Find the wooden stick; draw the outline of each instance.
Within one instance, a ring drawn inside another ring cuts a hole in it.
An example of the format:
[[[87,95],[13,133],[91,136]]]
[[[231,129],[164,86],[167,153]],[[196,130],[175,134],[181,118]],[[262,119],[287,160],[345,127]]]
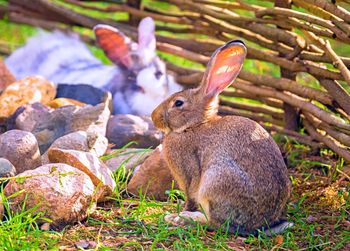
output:
[[[224,96],[231,97],[235,97],[248,99],[253,100],[257,100],[267,105],[276,108],[281,109],[283,108],[283,104],[281,101],[274,99],[263,97],[259,97],[261,96],[250,94],[252,93],[243,92],[240,90],[234,90],[236,91],[229,90],[232,88],[227,88],[229,89],[224,90],[221,95]]]
[[[177,46],[165,43],[159,42],[157,42],[157,48],[162,51],[165,52],[180,56],[187,59],[197,62],[206,64],[209,60],[211,58],[202,55],[200,54],[195,53],[191,51],[189,51]]]
[[[333,99],[328,93],[324,92],[318,90],[313,88],[300,85],[296,82],[288,79],[282,78],[277,78],[265,75],[257,75],[244,70],[242,70],[239,75],[239,78],[256,84],[267,86],[282,90],[289,91],[298,95],[299,96],[316,100],[324,104],[330,105],[334,105]]]
[[[242,7],[246,9],[246,10],[257,11],[263,8],[264,7],[252,4],[245,3],[241,0],[236,0],[240,5]]]
[[[313,138],[307,135],[303,135],[298,133],[294,131],[289,130],[276,126],[272,125],[268,125],[260,123],[264,128],[270,132],[276,132],[281,134],[286,135],[292,138],[293,138],[303,144],[305,144],[310,146],[313,148],[321,148],[325,146],[321,143],[314,141]]]
[[[299,124],[298,122],[300,118],[299,112],[297,108],[285,102],[283,103],[284,119],[283,117],[284,123],[284,127],[285,129],[297,131],[299,128]],[[280,77],[288,79],[292,81],[296,81],[296,74],[285,67],[281,67],[280,70]],[[276,0],[275,3],[275,7],[290,8],[291,6],[290,2],[286,0]],[[280,52],[278,56],[285,57],[291,60],[298,55],[302,51],[295,51],[299,53],[298,54],[294,53],[291,55],[286,55]],[[277,25],[277,28],[283,28],[279,25]],[[288,31],[292,31],[292,28],[289,28]]]
[[[282,57],[277,56],[271,53],[260,50],[250,47],[248,47],[248,58],[259,59],[257,60],[271,62],[284,68],[294,72],[307,72],[313,75],[320,77],[338,80],[344,80],[344,77],[340,73],[321,68],[316,66],[315,64],[313,65],[308,64],[308,62],[298,61],[292,61]]]
[[[322,26],[326,28],[331,29],[335,27],[330,21],[305,13],[299,12],[291,9],[276,7],[272,8],[266,8],[255,12],[256,17],[263,17],[267,15],[272,16],[276,16],[274,15],[289,17],[287,18],[293,17],[315,24]]]
[[[288,18],[287,17],[286,22],[290,24],[291,26],[301,28],[299,29],[310,31],[320,36],[328,37],[329,38],[333,38],[337,35],[330,30],[328,29],[323,29],[318,27],[313,24],[301,22],[301,21],[295,18]],[[310,50],[311,48],[314,45],[310,44],[309,45]],[[345,43],[347,39],[348,38],[345,38]]]
[[[349,115],[350,115],[350,96],[348,92],[336,81],[329,79],[319,79],[320,84],[322,85],[335,100],[344,111]]]
[[[336,72],[328,70],[312,65],[306,65],[299,62],[292,62],[286,59],[269,54],[271,53],[266,53],[262,51],[249,47],[248,50],[248,58],[253,58],[274,63],[292,71],[299,72],[303,72],[301,71],[308,72],[314,75],[325,78],[329,78],[342,80],[343,76]],[[174,54],[185,58],[194,61],[205,64],[209,61],[209,57],[203,56],[176,46],[169,44],[158,42],[157,45],[159,50],[166,52]]]
[[[318,7],[334,15],[335,16],[340,18],[344,20],[345,22],[350,23],[350,12],[345,9],[341,7],[328,2],[329,1],[323,0],[304,0],[305,2]]]
[[[163,15],[175,17],[186,17],[192,20],[194,19],[198,19],[200,17],[200,13],[190,12],[191,11],[181,12],[171,12],[164,10],[156,8],[153,6],[144,6],[143,10],[147,11]]]
[[[317,132],[317,131],[308,120],[304,120],[304,124],[306,129],[311,136],[319,141],[324,143],[325,145],[331,149],[340,156],[343,157],[346,162],[350,163],[350,152],[345,148],[337,145],[337,144],[332,138],[328,136],[324,136]]]
[[[211,5],[204,5],[208,10],[207,16],[214,13],[210,11],[213,11],[217,13],[212,16],[217,18],[221,16],[220,20],[224,20],[237,25],[241,24],[242,22],[251,24],[252,23],[274,24],[281,23],[281,20],[269,19],[260,18],[252,17],[247,17],[239,15],[225,8],[213,6]]]
[[[226,32],[231,33],[244,38],[255,43],[256,43],[261,46],[270,49],[269,54],[276,56],[279,54],[275,52],[275,51],[283,53],[288,55],[292,55],[295,54],[293,50],[292,49],[285,46],[277,45],[273,44],[273,42],[265,39],[253,34],[248,32],[243,34],[240,30],[232,30]],[[300,59],[305,60],[320,62],[328,63],[332,63],[333,61],[332,60],[328,58],[328,56],[323,53],[315,53],[307,51],[302,51],[297,55]],[[348,57],[340,57],[340,58],[344,63],[347,67],[350,67],[350,58]],[[224,33],[223,35],[222,33],[223,39],[224,41],[229,40],[233,38],[229,37]],[[223,27],[219,28],[219,27],[216,28],[220,29],[226,29]],[[294,58],[289,56],[288,56],[288,58]],[[215,24],[212,26],[216,27]]]
[[[125,4],[117,5],[109,5],[108,7],[104,8],[85,4],[79,1],[73,0],[64,0],[65,2],[76,5],[77,6],[84,7],[85,9],[96,10],[103,12],[126,12],[134,16],[141,17],[152,17],[153,19],[165,22],[177,23],[186,24],[192,24],[192,21],[186,18],[182,17],[176,17],[163,15],[145,11],[134,8],[129,6]]]
[[[220,106],[219,109],[219,114],[222,115],[230,115],[246,117],[251,119],[255,121],[259,121],[269,123],[275,124],[281,126],[283,126],[283,122],[282,120],[278,120],[267,116],[257,115],[252,113],[239,111],[228,106]]]
[[[323,130],[332,137],[338,141],[345,145],[350,146],[350,136],[346,134],[332,129],[331,126],[327,125],[326,123],[319,120],[310,114],[306,112],[303,113],[303,114],[308,121],[316,128]]]
[[[236,25],[244,25],[245,29],[247,29],[260,35],[272,40],[282,42],[289,46],[305,48],[306,44],[304,39],[296,34],[287,32],[283,30],[279,29],[275,29],[271,27],[264,25],[258,23],[244,22],[235,14],[227,10],[213,6],[200,5],[186,0],[170,0],[169,2],[173,3],[179,6],[183,9],[197,10],[204,15],[213,17],[220,20],[225,21],[232,23],[236,23]]]
[[[220,1],[210,0],[194,0],[193,2],[201,4],[212,5],[227,9],[240,9],[252,11],[256,10],[256,8],[260,8],[259,6],[255,5],[251,5],[241,4],[239,1],[235,2]]]
[[[257,17],[262,17],[266,15],[274,16],[275,15],[284,16],[288,18],[289,19],[292,17],[303,20],[311,24],[314,24],[322,26],[332,31],[339,38],[346,42],[350,41],[349,37],[341,30],[336,27],[331,21],[320,18],[319,17],[304,13],[289,9],[275,7],[273,8],[268,8],[257,11],[256,14]]]
[[[190,75],[196,73],[202,73],[203,71],[195,69],[187,68],[180,66],[174,64],[170,62],[165,59],[166,63],[168,69],[177,73],[180,75]]]
[[[343,62],[338,56],[332,48],[328,40],[324,40],[316,36],[312,33],[308,32],[306,32],[310,38],[322,48],[328,56],[329,58],[333,60],[333,65],[339,69],[345,80],[348,84],[349,86],[350,84],[350,72],[347,68],[345,64]]]
[[[31,26],[39,27],[44,29],[53,31],[54,30],[59,30],[66,33],[72,33],[77,34],[82,41],[91,45],[95,45],[95,40],[92,38],[88,36],[83,34],[77,33],[71,30],[68,25],[65,25],[61,23],[50,21],[33,18],[28,17],[17,13],[10,13],[8,16],[10,21],[22,24],[33,25]]]
[[[319,17],[330,20],[335,16],[319,7],[312,4],[310,4],[303,0],[293,0],[293,4],[299,7],[303,8],[309,12],[313,14],[318,16]]]
[[[281,111],[277,111],[267,108],[260,106],[246,104],[240,103],[235,102],[222,99],[220,99],[220,105],[224,106],[228,106],[237,109],[242,110],[246,110],[250,112],[259,113],[265,114],[270,116],[273,118],[281,120],[283,119],[283,114]]]
[[[65,17],[69,20],[86,27],[92,28],[99,23],[100,23],[100,21],[94,18],[84,15],[80,14],[62,6],[59,6],[47,0],[36,0],[38,4],[39,4],[44,7],[53,12],[61,15]]]
[[[342,20],[339,20],[335,19],[331,21],[341,30],[349,37],[350,37],[350,25],[346,23]]]
[[[300,59],[313,61],[320,62],[329,63],[333,63],[333,62],[328,56],[323,53],[324,54],[305,52],[307,51],[304,51],[300,53],[299,56]],[[348,57],[339,57],[344,63],[347,67],[350,67],[350,58]]]
[[[257,44],[263,47],[273,50],[282,52],[286,54],[290,53],[294,50],[292,48],[280,43],[276,43],[269,39],[268,39],[261,35],[245,29],[243,28],[238,27],[216,18],[214,18],[208,15],[203,15],[202,19],[208,22],[213,28],[221,31],[227,33],[232,34],[236,36],[244,38]]]
[[[346,123],[341,119],[332,115],[311,103],[295,95],[282,92],[272,89],[265,88],[252,85],[247,83],[243,83],[240,81],[236,81],[233,86],[244,91],[254,93],[258,95],[276,98],[281,100],[302,110],[304,110],[310,113],[319,119],[329,124],[343,129],[350,132],[350,124]]]
[[[198,86],[200,84],[203,77],[203,73],[194,73],[190,75],[180,75],[176,77],[176,81],[181,84],[190,87]]]

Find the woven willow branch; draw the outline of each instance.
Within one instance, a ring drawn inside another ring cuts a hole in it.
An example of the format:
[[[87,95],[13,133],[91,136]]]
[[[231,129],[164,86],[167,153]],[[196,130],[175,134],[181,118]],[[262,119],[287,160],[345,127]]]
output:
[[[350,85],[350,57],[337,54],[331,44],[348,45],[350,41],[350,12],[344,8],[325,0],[293,0],[293,4],[304,9],[303,13],[296,10],[277,7],[267,8],[263,6],[249,4],[243,0],[233,2],[220,0],[171,0],[161,1],[177,7],[172,11],[159,9],[151,4],[138,8],[127,3],[119,4],[106,2],[103,6],[76,0],[63,0],[57,1],[37,0],[34,8],[31,0],[9,0],[8,6],[0,8],[0,14],[8,16],[12,22],[25,23],[51,30],[55,29],[70,30],[74,26],[90,28],[99,23],[105,23],[115,26],[133,39],[137,38],[136,24],[130,20],[117,21],[107,17],[114,13],[129,13],[129,17],[138,18],[149,16],[157,21],[157,31],[167,31],[173,35],[157,35],[157,48],[161,51],[178,56],[205,66],[214,50],[228,40],[239,38],[244,39],[248,47],[248,58],[254,67],[262,62],[267,62],[283,70],[284,78],[257,73],[258,69],[245,67],[234,84],[222,93],[220,110],[221,114],[243,115],[257,121],[270,131],[282,133],[314,148],[329,147],[350,163],[350,154],[348,150],[350,146],[350,97],[345,85]],[[187,68],[167,62],[168,70],[176,74],[177,81],[187,87],[199,85],[204,70]],[[286,114],[282,111],[287,105],[302,114],[303,124],[310,135],[304,135],[298,132],[285,129]],[[77,11],[76,9],[97,11],[105,13],[106,18],[95,18]],[[294,77],[301,73],[319,84],[318,88],[307,83],[302,84],[299,78]],[[85,41],[93,45],[94,39],[85,35],[80,36]],[[258,101],[259,105],[252,105],[251,100]],[[66,7],[63,3],[76,7],[74,9]]]

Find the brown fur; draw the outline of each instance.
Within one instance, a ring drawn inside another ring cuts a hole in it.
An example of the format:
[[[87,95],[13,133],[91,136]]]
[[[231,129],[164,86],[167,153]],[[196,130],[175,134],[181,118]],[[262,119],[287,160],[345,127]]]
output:
[[[164,156],[173,176],[187,196],[187,201],[185,210],[194,211],[202,208],[212,227],[217,227],[228,221],[234,230],[240,228],[242,232],[253,232],[257,229],[267,225],[271,226],[278,223],[283,216],[285,206],[290,194],[291,187],[284,161],[278,147],[269,134],[257,123],[247,118],[235,116],[220,117],[217,115],[218,95],[233,79],[223,87],[215,88],[216,83],[204,78],[200,88],[186,90],[173,95],[157,107],[152,114],[152,119],[157,127],[166,133],[163,143]],[[233,41],[218,49],[213,55],[205,76],[216,73],[211,73],[211,68],[217,69],[221,67],[222,62],[215,60],[218,53],[224,52],[228,48],[243,45]],[[176,99],[184,102],[180,108],[175,106]],[[241,66],[234,65],[238,72],[233,73],[237,75]],[[207,93],[208,89],[217,91]],[[240,55],[244,58],[245,54]],[[243,60],[238,64],[242,64]]]
[[[162,155],[160,147],[159,147],[152,152],[152,153],[141,165],[138,171],[134,175],[128,184],[127,190],[131,193],[138,195],[140,190],[148,197],[163,201],[168,199],[168,197],[165,192],[171,189],[174,178],[173,178],[167,165]],[[175,183],[173,188],[176,189],[178,188],[177,184]]]

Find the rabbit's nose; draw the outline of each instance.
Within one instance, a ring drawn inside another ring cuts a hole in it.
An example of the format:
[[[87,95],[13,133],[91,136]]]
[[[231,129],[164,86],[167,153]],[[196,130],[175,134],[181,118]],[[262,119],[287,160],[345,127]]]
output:
[[[165,117],[164,111],[163,111],[161,106],[157,106],[159,107],[155,108],[151,115],[151,118],[156,128],[157,128],[162,131],[166,130],[167,126],[167,124],[164,117]]]
[[[143,87],[139,86],[138,85],[139,89],[139,92],[145,93],[145,91]]]
[[[144,88],[136,84],[133,84],[132,86],[132,90],[136,92],[140,92],[145,93],[145,92]]]

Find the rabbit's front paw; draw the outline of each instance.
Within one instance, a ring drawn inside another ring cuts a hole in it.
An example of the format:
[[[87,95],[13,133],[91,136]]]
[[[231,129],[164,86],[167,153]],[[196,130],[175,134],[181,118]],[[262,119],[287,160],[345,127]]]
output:
[[[188,211],[184,211],[179,214],[174,214],[166,215],[164,219],[168,222],[172,224],[177,226],[181,226],[189,224],[194,222],[198,222],[201,224],[205,224],[207,223],[207,219],[205,215],[202,213],[198,211],[192,212]]]

